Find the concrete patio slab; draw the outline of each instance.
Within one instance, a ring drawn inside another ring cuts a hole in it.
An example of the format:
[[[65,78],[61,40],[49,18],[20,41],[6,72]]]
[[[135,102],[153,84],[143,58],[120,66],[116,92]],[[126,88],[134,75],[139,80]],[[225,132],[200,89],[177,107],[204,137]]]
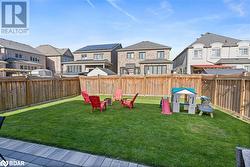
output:
[[[146,167],[146,166],[135,163],[114,159],[109,158],[102,156],[94,155],[77,151],[63,149],[44,145],[26,142],[18,140],[4,138],[0,137],[0,153],[4,156],[7,161],[24,161],[25,166],[32,167],[48,166],[49,167],[57,167],[61,166],[66,167],[78,167],[82,166],[87,167],[141,167]]]

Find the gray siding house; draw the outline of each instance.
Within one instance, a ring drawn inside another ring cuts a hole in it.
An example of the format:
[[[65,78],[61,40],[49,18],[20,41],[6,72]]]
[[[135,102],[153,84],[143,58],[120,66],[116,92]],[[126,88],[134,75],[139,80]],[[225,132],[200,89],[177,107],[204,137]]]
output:
[[[178,73],[190,74],[195,73],[200,73],[206,69],[226,69],[231,68],[244,69],[250,72],[250,55],[249,51],[250,47],[250,41],[246,40],[241,40],[228,37],[211,33],[204,34],[194,42],[182,51],[173,61],[173,69]]]
[[[158,74],[162,74],[171,73],[172,67],[172,61],[169,60],[169,58],[171,47],[164,45],[148,41],[143,41],[138,43],[137,43],[121,49],[118,49],[118,74],[121,75],[143,75]]]
[[[116,73],[117,71],[117,49],[123,48],[122,47],[122,45],[118,43],[114,43],[116,44],[109,44],[93,45],[89,45],[79,49],[74,52],[74,61],[64,62],[63,63],[63,70],[65,74],[70,74],[87,73],[96,68],[97,67],[110,69]]]
[[[28,45],[13,41],[0,38],[0,66],[1,70],[0,71],[2,76],[6,76],[12,75],[18,73],[27,73],[32,70],[37,69],[42,69],[46,67],[46,65],[45,56],[40,52],[34,48]]]
[[[46,44],[48,45],[41,45],[36,48],[38,50],[46,56],[46,68],[52,71],[54,74],[59,75],[63,73],[63,70],[62,63],[72,61],[74,61],[74,57],[72,53],[69,48],[64,48],[60,49],[53,46]]]

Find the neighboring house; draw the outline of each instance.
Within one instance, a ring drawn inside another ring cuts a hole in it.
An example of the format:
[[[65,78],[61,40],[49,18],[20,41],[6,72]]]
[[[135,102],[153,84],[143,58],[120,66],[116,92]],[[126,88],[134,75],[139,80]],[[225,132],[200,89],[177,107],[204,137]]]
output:
[[[201,73],[205,69],[215,69],[222,68],[220,69],[229,68],[237,68],[239,67],[244,69],[249,70],[250,60],[249,61],[250,56],[249,52],[250,48],[250,41],[236,39],[215,34],[211,33],[206,33],[199,38],[193,43],[183,50],[173,61],[173,66],[174,70],[178,73],[190,74],[193,73]],[[225,59],[234,61],[232,63],[224,63]],[[242,62],[242,58],[247,61],[244,65]],[[241,66],[237,66],[238,64],[242,64]]]
[[[37,50],[34,48],[28,45],[0,38],[0,60],[5,61],[6,66],[2,65],[3,68],[0,70],[5,73],[4,76],[6,75],[8,76],[14,74],[15,72],[22,73],[26,73],[34,69],[40,69],[45,68],[46,63],[45,60],[45,56]],[[0,63],[0,64],[4,64],[3,63]]]
[[[38,50],[46,56],[46,67],[47,69],[52,71],[55,74],[61,74],[63,73],[63,69],[62,64],[64,62],[74,61],[74,57],[72,53],[69,48],[64,48],[60,49],[52,46],[50,45],[41,45],[36,48]]]
[[[144,41],[137,43],[121,49],[118,49],[118,74],[121,75],[127,74],[131,75],[138,74],[136,75],[158,74],[162,74],[171,73],[172,67],[172,61],[169,60],[169,58],[171,47],[155,43],[148,41]]]
[[[2,71],[1,70],[4,70],[6,67],[7,62],[3,61],[0,59],[0,72],[0,77],[5,77],[5,75],[6,75],[4,71]]]
[[[72,75],[76,74],[89,72],[97,67],[106,68],[111,70],[115,72],[117,71],[117,51],[115,50],[122,48],[121,44],[117,43],[113,44],[109,44],[93,45],[89,45],[75,51],[74,54],[74,60],[76,61],[68,62],[64,62],[63,65],[63,70],[65,74],[72,74]]]
[[[101,76],[116,75],[116,73],[106,68],[103,68],[97,67],[91,71],[86,75],[89,76],[96,76],[100,75]]]

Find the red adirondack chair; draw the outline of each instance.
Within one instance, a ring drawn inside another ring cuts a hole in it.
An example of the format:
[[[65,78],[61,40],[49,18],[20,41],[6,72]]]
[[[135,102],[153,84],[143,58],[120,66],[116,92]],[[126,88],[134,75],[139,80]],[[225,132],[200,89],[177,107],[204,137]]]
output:
[[[93,113],[94,109],[100,109],[101,113],[103,109],[106,110],[106,101],[100,101],[100,97],[98,96],[89,96],[90,101],[92,106],[92,111]]]
[[[123,100],[122,98],[121,102],[122,106],[127,107],[129,107],[131,110],[134,106],[134,103],[139,93],[137,93],[133,98],[132,100],[125,99]]]
[[[122,90],[121,89],[117,89],[115,92],[114,96],[113,94],[113,99],[114,101],[118,101],[122,100]]]
[[[90,101],[89,96],[87,92],[88,91],[83,90],[81,93],[82,96],[84,100],[84,103],[89,104],[90,104]]]

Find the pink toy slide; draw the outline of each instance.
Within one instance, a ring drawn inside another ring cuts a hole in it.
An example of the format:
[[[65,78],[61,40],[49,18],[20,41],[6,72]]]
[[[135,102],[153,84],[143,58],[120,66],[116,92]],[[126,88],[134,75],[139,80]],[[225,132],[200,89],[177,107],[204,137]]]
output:
[[[167,98],[168,99],[163,99],[162,97],[162,110],[161,114],[167,115],[171,115],[172,113],[170,109],[169,99]]]

